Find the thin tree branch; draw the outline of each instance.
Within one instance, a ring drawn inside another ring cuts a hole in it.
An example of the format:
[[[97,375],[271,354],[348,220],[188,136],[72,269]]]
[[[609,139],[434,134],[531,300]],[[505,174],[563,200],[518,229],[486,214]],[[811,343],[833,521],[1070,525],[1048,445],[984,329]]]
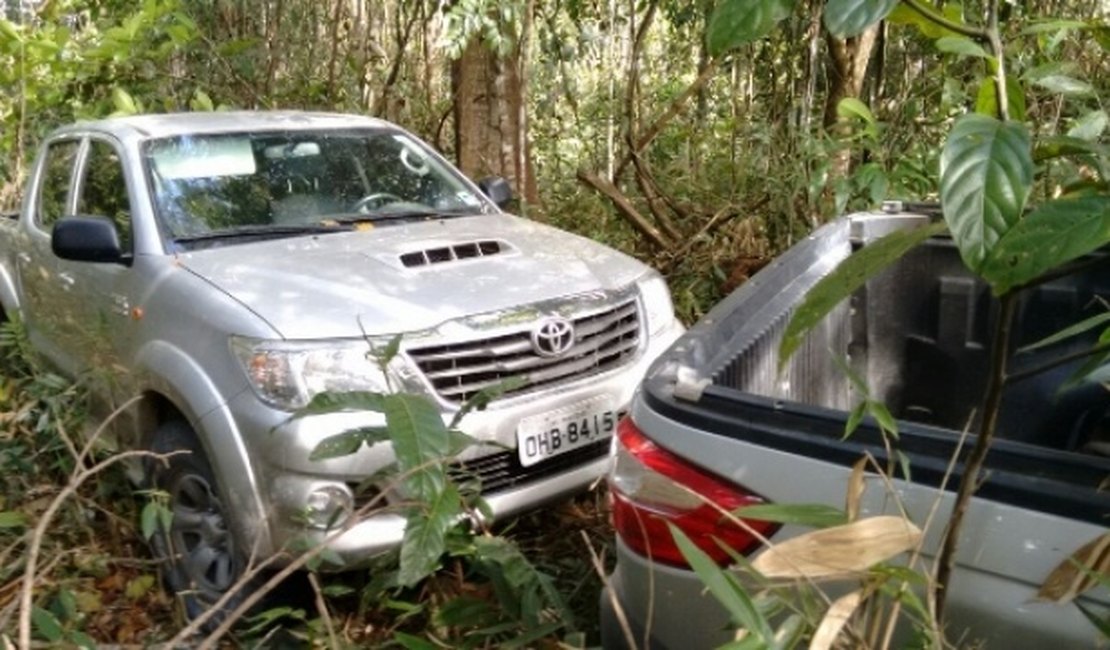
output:
[[[622,215],[639,231],[660,249],[667,250],[671,248],[671,243],[665,235],[640,213],[622,193],[610,182],[596,175],[580,169],[576,174],[579,181],[593,188],[608,198]]]
[[[906,5],[924,17],[938,25],[950,31],[975,39],[983,41],[989,41],[990,39],[986,30],[959,23],[951,20],[935,9],[917,0],[903,0]]]

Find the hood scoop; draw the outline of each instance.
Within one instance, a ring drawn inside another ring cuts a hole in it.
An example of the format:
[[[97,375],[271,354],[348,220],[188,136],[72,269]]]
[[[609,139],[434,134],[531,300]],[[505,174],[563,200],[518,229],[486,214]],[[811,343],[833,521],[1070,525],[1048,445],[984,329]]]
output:
[[[403,266],[407,268],[418,267],[482,257],[496,255],[510,251],[511,247],[505,242],[494,240],[482,240],[478,241],[467,242],[409,252],[400,255],[400,260]]]

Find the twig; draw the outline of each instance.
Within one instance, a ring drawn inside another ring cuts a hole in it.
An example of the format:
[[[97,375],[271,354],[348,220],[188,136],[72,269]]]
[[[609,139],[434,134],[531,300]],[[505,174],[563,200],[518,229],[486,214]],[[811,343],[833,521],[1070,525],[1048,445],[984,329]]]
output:
[[[320,616],[324,623],[329,639],[330,646],[337,650],[341,647],[338,641],[332,620],[325,602],[323,596],[317,575],[313,572],[308,572],[308,578],[309,582],[313,589],[315,596],[315,605]]]
[[[162,458],[166,456],[143,450],[133,450],[116,454],[86,470],[80,471],[73,476],[65,488],[53,499],[34,530],[27,553],[27,562],[24,572],[20,601],[20,613],[18,629],[19,648],[26,649],[31,647],[31,617],[35,572],[38,558],[46,531],[54,516],[66,499],[71,495],[89,478],[115,463],[134,457],[152,457]]]
[[[616,617],[620,626],[629,650],[637,650],[635,638],[625,612],[606,576],[603,563],[593,548],[589,538],[585,531],[580,531],[590,556],[591,562],[603,585],[604,590],[608,595]]]
[[[955,556],[958,546],[960,529],[971,499],[979,484],[979,476],[992,442],[1002,401],[1009,345],[1017,299],[1017,294],[1011,292],[1002,296],[1000,313],[992,344],[990,379],[983,405],[983,416],[975,444],[966,462],[951,515],[944,535],[941,551],[938,557],[936,619],[942,623],[948,586],[955,563]]]

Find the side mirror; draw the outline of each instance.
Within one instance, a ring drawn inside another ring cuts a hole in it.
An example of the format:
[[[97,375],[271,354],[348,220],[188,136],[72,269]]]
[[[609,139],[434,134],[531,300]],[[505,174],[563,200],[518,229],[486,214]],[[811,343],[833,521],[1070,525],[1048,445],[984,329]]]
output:
[[[477,184],[480,190],[500,208],[505,209],[513,198],[511,186],[504,178],[497,176],[483,178]]]
[[[105,263],[122,263],[123,257],[115,224],[105,217],[85,216],[73,216],[60,219],[54,226],[51,238],[52,251],[58,258],[75,261]]]

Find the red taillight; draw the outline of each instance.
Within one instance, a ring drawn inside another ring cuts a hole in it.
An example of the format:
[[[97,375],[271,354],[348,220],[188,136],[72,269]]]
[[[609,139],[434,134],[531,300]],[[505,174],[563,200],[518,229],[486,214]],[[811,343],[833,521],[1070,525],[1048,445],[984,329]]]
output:
[[[757,536],[722,514],[745,506],[764,503],[761,497],[693,465],[656,445],[639,431],[628,416],[619,422],[617,430],[617,457],[609,478],[614,527],[621,540],[637,553],[668,565],[684,567],[688,565],[675,543],[667,524],[672,524],[682,530],[698,547],[722,566],[731,561],[721,543],[742,555],[752,553],[761,543]],[[745,519],[746,525],[764,538],[777,531],[778,524]]]

